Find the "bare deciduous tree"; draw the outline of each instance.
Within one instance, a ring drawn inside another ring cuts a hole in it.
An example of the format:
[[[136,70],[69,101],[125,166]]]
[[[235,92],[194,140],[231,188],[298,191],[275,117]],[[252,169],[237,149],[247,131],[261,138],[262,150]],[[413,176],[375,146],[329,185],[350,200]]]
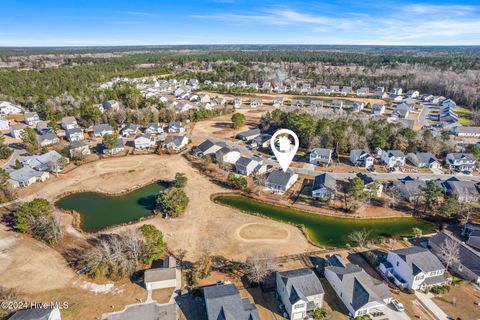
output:
[[[459,262],[460,254],[459,249],[460,251],[459,242],[452,239],[448,238],[441,244],[440,249],[440,259],[445,263],[447,271],[450,266],[451,266]]]
[[[370,234],[370,231],[364,230],[360,231],[355,231],[348,235],[349,240],[356,243],[358,247],[365,247],[368,241],[368,238]]]
[[[247,277],[250,282],[259,284],[263,282],[268,275],[274,270],[273,259],[273,255],[272,251],[268,250],[264,250],[262,251],[253,253],[252,255],[248,256],[246,261],[247,267],[246,273]]]

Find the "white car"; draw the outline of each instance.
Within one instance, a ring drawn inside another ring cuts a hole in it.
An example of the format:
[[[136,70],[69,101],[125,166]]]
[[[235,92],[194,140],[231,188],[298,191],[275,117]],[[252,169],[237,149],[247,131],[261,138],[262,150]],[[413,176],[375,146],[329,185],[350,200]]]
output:
[[[392,299],[391,304],[392,302],[392,304],[395,308],[397,311],[402,312],[405,310],[404,305],[397,300],[396,299]]]

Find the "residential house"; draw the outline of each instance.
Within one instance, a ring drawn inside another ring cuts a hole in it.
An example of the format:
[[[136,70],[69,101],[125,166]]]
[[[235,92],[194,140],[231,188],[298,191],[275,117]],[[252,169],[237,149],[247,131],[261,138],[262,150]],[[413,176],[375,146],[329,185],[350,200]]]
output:
[[[155,302],[146,302],[144,303],[134,304],[127,306],[121,311],[114,312],[102,315],[102,320],[130,320],[134,319],[149,320],[177,320],[179,319],[177,311],[177,307],[175,303],[159,304]]]
[[[270,146],[270,142],[272,137],[270,134],[260,134],[260,135],[249,141],[249,147],[253,149],[262,148],[267,148]]]
[[[25,131],[26,125],[22,123],[18,123],[13,125],[10,127],[11,136],[16,139],[21,139],[22,133]]]
[[[10,131],[10,126],[9,122],[10,122],[8,119],[0,118],[0,131],[8,131],[6,130]]]
[[[334,199],[336,194],[336,179],[332,175],[327,173],[325,173],[315,176],[312,188],[312,197],[317,199],[324,200],[324,201]]]
[[[156,138],[154,135],[150,134],[144,134],[134,139],[134,145],[136,150],[146,150],[152,148],[156,145]]]
[[[365,97],[369,95],[369,88],[367,87],[362,87],[358,89],[357,90],[356,95],[359,97]]]
[[[125,125],[121,130],[121,133],[122,137],[128,137],[132,135],[136,136],[135,135],[139,132],[139,125],[130,123],[130,124]]]
[[[348,86],[343,86],[341,91],[341,95],[346,96],[352,93],[352,87]]]
[[[419,91],[415,90],[408,90],[406,94],[406,96],[411,98],[415,98],[419,97],[420,94]]]
[[[347,309],[350,317],[355,318],[372,313],[390,303],[392,298],[387,286],[381,281],[374,278],[367,273],[359,266],[350,263],[346,264],[342,261],[341,257],[337,255],[333,255],[328,258],[328,265],[325,269],[325,277],[335,292]]]
[[[26,156],[22,156],[18,158],[24,166],[28,166],[38,171],[42,171],[59,172],[63,170],[65,164],[69,162],[67,158],[64,157],[56,151],[53,150],[46,153],[38,155]]]
[[[454,177],[452,177],[442,182],[441,183],[441,187],[442,186],[446,195],[450,195],[455,194],[460,202],[476,202],[480,201],[480,194],[477,188],[475,183],[470,181],[462,181]]]
[[[350,151],[350,160],[353,165],[368,168],[373,166],[374,164],[374,158],[370,153],[368,150],[362,149],[354,149]]]
[[[259,86],[258,83],[251,83],[247,86],[249,86],[249,88],[256,90],[258,90]]]
[[[1,101],[0,104],[0,115],[19,114],[23,111],[21,107],[13,104],[11,102],[5,101]]]
[[[266,187],[275,192],[280,192],[280,193],[288,191],[298,179],[298,175],[290,172],[276,171],[272,171],[269,175],[266,181]]]
[[[332,159],[332,152],[334,152],[330,149],[322,148],[315,148],[310,152],[309,159],[309,163],[314,164],[318,164],[316,165],[322,164],[329,165]]]
[[[365,105],[363,102],[354,102],[351,106],[352,111],[355,112],[359,112],[363,110]]]
[[[39,115],[35,112],[25,112],[24,117],[24,121],[27,125],[32,126],[36,125],[37,122],[40,121]]]
[[[242,104],[242,99],[239,97],[235,97],[232,101],[233,107],[236,108],[240,108]]]
[[[374,92],[374,96],[377,98],[383,98],[383,96],[385,92],[385,88],[383,87],[377,87]]]
[[[100,124],[93,126],[93,130],[92,133],[94,137],[102,137],[106,134],[108,134],[113,135],[114,133],[113,128],[108,124]]]
[[[215,158],[217,162],[217,163],[221,163],[225,164],[226,163],[230,164],[235,165],[241,156],[240,152],[238,150],[234,150],[227,147],[222,147],[222,148],[218,150],[215,154]]]
[[[78,128],[74,128],[65,130],[66,138],[71,142],[76,141],[80,141],[84,139],[84,133],[82,128],[76,127]]]
[[[410,202],[417,202],[422,195],[422,193],[427,189],[427,184],[424,180],[414,179],[408,176],[398,180],[392,183],[393,187],[398,193],[402,195],[404,199]]]
[[[197,156],[203,156],[212,155],[222,148],[222,145],[216,143],[208,139],[207,139],[197,146],[193,147],[192,150],[192,154],[196,155]]]
[[[382,154],[381,159],[385,165],[389,168],[394,168],[401,167],[405,166],[406,159],[405,155],[402,151],[398,150],[389,150],[385,151],[385,149]]]
[[[69,151],[70,157],[71,159],[80,158],[91,154],[91,152],[88,144],[80,141],[75,141],[69,144]]]
[[[120,105],[118,101],[113,100],[103,101],[103,106],[104,110],[112,110],[116,112],[120,110]]]
[[[235,163],[236,174],[237,173],[246,176],[250,176],[251,174],[255,172],[255,170],[259,164],[260,163],[258,158],[249,158],[241,156]]]
[[[163,144],[163,148],[177,152],[178,152],[185,148],[188,144],[189,140],[187,136],[183,135],[179,136],[175,135],[168,135],[165,140]]]
[[[38,171],[28,166],[25,166],[21,168],[10,172],[10,178],[9,183],[13,188],[22,187],[27,187],[34,183],[38,182],[42,182],[46,181],[49,177],[49,173],[45,171]]]
[[[62,129],[67,130],[77,128],[78,126],[77,120],[72,116],[66,116],[68,117],[63,117],[61,121],[61,125]]]
[[[478,251],[480,251],[480,230],[475,230],[470,233],[469,233],[467,242],[466,243],[471,247]]]
[[[49,133],[51,130],[49,126],[49,123],[50,122],[41,120],[36,123],[36,129],[38,133],[42,135],[43,134]]]
[[[144,278],[145,288],[148,290],[152,290],[170,288],[181,288],[181,274],[179,268],[178,270],[175,258],[168,256],[163,259],[161,267],[145,270],[144,274]]]
[[[103,153],[106,154],[116,155],[117,154],[125,151],[125,146],[123,140],[124,139],[118,138],[117,141],[117,145],[112,148],[108,149],[103,143],[102,145]]]
[[[475,126],[459,126],[455,128],[454,132],[457,136],[462,137],[466,137],[470,138],[471,137],[476,138],[480,137],[480,128],[479,126],[473,127]]]
[[[480,286],[480,252],[473,249],[468,245],[466,243],[462,242],[449,233],[443,232],[439,232],[428,239],[428,244],[434,254],[441,260],[444,258],[444,247],[448,247],[450,243],[456,243],[458,247],[458,261],[449,266],[450,270],[467,280],[471,281]]]
[[[331,87],[330,85],[330,90],[332,94],[339,94],[340,92],[340,87],[336,85],[332,85]]]
[[[434,169],[440,169],[441,165],[439,161],[437,160],[436,156],[429,152],[418,152],[416,153],[411,153],[407,154],[407,158],[411,163],[417,167],[422,168],[422,167]]]
[[[159,124],[161,123],[155,122],[157,123],[150,123],[146,126],[145,131],[145,133],[150,134],[160,134],[164,133],[163,127]]]
[[[395,88],[393,88],[390,92],[390,94],[401,95],[402,95],[403,91],[403,89],[399,87]]]
[[[383,189],[383,185],[377,181],[378,180],[374,177],[363,173],[357,173],[356,176],[362,180],[364,184],[364,192],[365,192],[371,196],[369,197],[381,197],[381,196]]]
[[[185,132],[185,127],[182,122],[177,122],[173,121],[169,123],[168,128],[168,132],[171,133],[181,133]]]
[[[383,115],[385,111],[385,105],[374,104],[372,108],[372,114],[375,115]]]
[[[213,286],[205,287],[202,289],[204,297],[205,305],[207,316],[207,320],[231,319],[240,320],[260,320],[260,318],[256,306],[249,301],[248,298],[242,298],[238,290],[234,284],[218,284]]]
[[[307,314],[318,308],[322,308],[324,294],[325,294],[323,287],[319,279],[313,271],[309,268],[304,268],[300,269],[292,270],[281,272],[276,272],[276,290],[291,320],[292,319],[303,319],[307,317]]]
[[[52,132],[41,135],[37,135],[36,138],[36,140],[39,146],[43,147],[52,145],[60,142],[59,138],[58,137],[55,133]]]
[[[471,172],[475,169],[476,163],[477,162],[475,156],[471,153],[448,153],[446,157],[446,162],[449,166],[451,170],[459,172],[468,171],[466,172]]]
[[[275,97],[273,101],[273,107],[275,108],[279,108],[283,106],[283,99],[284,101],[283,97]]]
[[[441,285],[448,283],[449,279],[445,277],[445,268],[439,259],[428,249],[416,246],[389,251],[385,262],[380,264],[379,269],[385,276],[394,278],[396,284],[406,289],[417,290],[425,290],[434,286]]]
[[[253,129],[238,133],[236,136],[236,138],[244,141],[249,141],[257,137],[261,134],[261,132],[259,128],[254,128],[256,129]]]
[[[12,316],[7,319],[12,320],[61,320],[61,315],[60,310],[56,307],[51,306],[47,307],[39,307],[27,309],[20,310],[15,312]]]
[[[250,103],[250,107],[252,108],[256,108],[261,106],[262,104],[262,100],[260,99],[252,99]]]

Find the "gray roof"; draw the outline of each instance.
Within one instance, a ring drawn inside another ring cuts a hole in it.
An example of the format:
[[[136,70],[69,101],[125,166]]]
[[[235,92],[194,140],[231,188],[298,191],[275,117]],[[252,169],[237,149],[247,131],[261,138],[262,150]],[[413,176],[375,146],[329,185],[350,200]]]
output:
[[[78,128],[67,129],[66,132],[69,136],[70,135],[77,133],[83,133],[83,130],[82,129],[77,127]]]
[[[311,269],[308,268],[298,269],[278,273],[285,286],[287,294],[291,303],[293,304],[300,300],[307,301],[307,299],[305,298],[315,295],[323,294],[324,292],[322,285],[319,279]]]
[[[325,270],[328,270],[336,274],[342,282],[342,290],[345,294],[343,299],[350,299],[350,304],[354,310],[358,310],[368,303],[376,301],[382,303],[387,298],[391,297],[388,287],[381,281],[375,279],[365,272],[362,268],[357,265],[351,264],[346,264],[337,256],[338,264],[326,267]]]
[[[255,129],[248,130],[237,134],[237,138],[241,138],[240,139],[256,135],[258,135],[262,132],[261,131],[259,128],[255,128]]]
[[[76,123],[76,121],[75,117],[71,116],[66,116],[68,117],[63,117],[61,121],[62,124],[71,124]]]
[[[399,150],[388,150],[387,153],[389,157],[405,157],[405,155],[403,151]]]
[[[216,144],[212,141],[208,139],[207,139],[197,146],[196,148],[202,152],[204,152],[206,151],[215,145]]]
[[[71,142],[69,146],[69,149],[74,149],[86,146],[88,146],[88,144],[82,141],[73,141],[75,142]]]
[[[181,145],[183,140],[185,136],[182,136],[168,135],[165,140],[164,143],[167,144],[173,143],[177,146],[179,146]]]
[[[147,303],[134,305],[127,307],[123,312],[119,313],[114,313],[105,315],[101,318],[104,320],[130,320],[134,319],[149,320],[178,320],[176,306],[174,303],[161,305],[154,302],[150,302],[152,303]]]
[[[438,161],[435,155],[430,152],[418,152],[416,153],[412,153],[408,154],[409,157],[412,162],[417,165],[418,164],[430,164],[434,162],[438,162]]]
[[[113,128],[108,124],[98,124],[93,127],[93,130],[94,134],[100,134],[104,131],[113,131]]]
[[[471,126],[460,126],[455,129],[457,133],[472,134],[480,134],[480,126],[475,126],[477,127]]]
[[[433,236],[429,239],[429,243],[432,243],[439,247],[441,247],[444,242],[448,239],[451,239],[459,243],[459,261],[463,266],[467,268],[478,276],[480,276],[480,252],[477,251],[471,248],[463,242],[460,241],[456,238],[450,235],[443,232],[439,232]]]
[[[319,189],[323,187],[325,187],[328,189],[335,191],[336,189],[336,179],[331,175],[327,173],[323,173],[323,174],[318,175],[315,177],[312,189],[314,190]]]
[[[471,153],[451,153],[447,154],[447,157],[450,157],[456,160],[461,160],[476,161],[476,160],[475,156]]]
[[[17,311],[14,315],[9,318],[9,320],[48,320],[50,315],[54,309],[55,308],[31,308],[33,309],[28,309]]]
[[[242,298],[237,288],[232,284],[223,284],[203,288],[208,320],[258,320],[260,319],[255,305],[249,302],[247,298]]]
[[[171,280],[176,279],[176,269],[174,268],[153,268],[155,269],[151,269],[145,270],[144,275],[144,281],[145,283],[150,282],[162,281],[167,280]]]
[[[318,156],[322,156],[329,157],[331,155],[332,151],[332,149],[324,148],[315,148],[310,152],[316,154]]]
[[[461,197],[465,197],[475,199],[480,196],[476,186],[474,182],[468,181],[461,181],[454,178],[450,178],[442,183],[443,188],[447,194],[455,194]]]
[[[58,136],[54,133],[52,132],[41,135],[37,135],[36,139],[38,143],[40,143],[46,140],[51,140],[58,139]]]
[[[267,179],[267,183],[272,184],[284,186],[286,186],[288,182],[293,175],[293,173],[289,172],[278,171],[274,171],[269,174],[269,175]]]
[[[251,158],[244,157],[242,156],[236,161],[235,165],[238,166],[246,167],[247,166],[253,161],[257,161],[255,159]]]
[[[354,159],[358,159],[366,157],[372,157],[372,156],[368,150],[362,149],[354,149],[350,151],[350,157],[353,157]]]
[[[427,185],[426,181],[422,180],[415,180],[408,176],[406,177],[393,182],[394,186],[403,194],[405,198],[408,198],[418,194],[422,192],[426,189]]]
[[[128,124],[123,128],[122,127],[122,132],[125,131],[134,131],[134,132],[138,130],[139,129],[139,125],[130,123]]]
[[[365,183],[363,184],[367,185],[376,181],[378,180],[375,177],[371,176],[368,175],[360,172],[360,173],[355,174],[357,175],[355,176],[359,178]]]
[[[10,126],[11,130],[18,130],[25,129],[27,126],[23,123],[18,123],[14,124]]]
[[[403,260],[404,260],[413,272],[414,276],[422,272],[427,273],[433,271],[445,269],[440,260],[431,252],[426,248],[415,246],[411,247],[403,248],[402,249],[392,250],[391,252],[395,253]]]

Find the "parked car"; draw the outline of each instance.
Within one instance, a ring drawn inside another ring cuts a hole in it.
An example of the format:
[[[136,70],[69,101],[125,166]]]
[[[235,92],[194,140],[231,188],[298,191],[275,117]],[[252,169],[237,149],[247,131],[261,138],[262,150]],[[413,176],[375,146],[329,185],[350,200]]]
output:
[[[405,310],[404,305],[397,300],[396,299],[392,299],[391,302],[393,306],[394,306],[397,311],[402,312]]]

